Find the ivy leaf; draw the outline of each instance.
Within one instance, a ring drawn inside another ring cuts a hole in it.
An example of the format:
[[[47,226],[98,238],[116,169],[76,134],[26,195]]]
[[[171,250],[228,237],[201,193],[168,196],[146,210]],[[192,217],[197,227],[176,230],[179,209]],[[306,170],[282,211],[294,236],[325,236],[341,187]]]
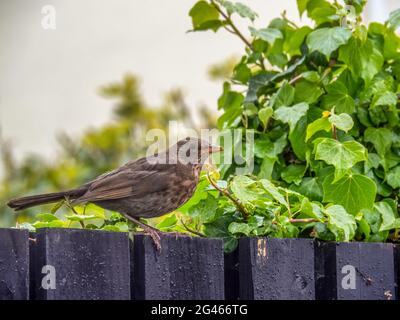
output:
[[[279,89],[276,94],[271,97],[271,101],[270,102],[271,106],[275,108],[276,109],[282,106],[287,106],[292,104],[294,100],[295,90],[295,88],[286,82],[279,88]]]
[[[215,216],[216,211],[218,207],[218,203],[216,199],[212,195],[207,195],[209,196],[205,199],[200,200],[199,202],[188,210],[188,215],[192,217],[192,218],[196,218],[203,223],[212,221]]]
[[[377,106],[389,106],[393,107],[396,106],[397,102],[398,99],[396,94],[394,92],[388,91],[383,92],[383,93],[375,95],[373,100],[371,104],[372,109],[373,108]]]
[[[391,187],[395,189],[400,188],[400,166],[396,166],[395,168],[390,170],[387,175],[386,178],[387,182]]]
[[[352,114],[355,110],[355,104],[354,100],[350,95],[348,89],[344,83],[340,81],[335,81],[326,87],[328,94],[324,95],[322,100],[322,104],[325,109],[331,109],[334,107],[336,112],[340,114],[343,113],[347,113]]]
[[[282,171],[281,175],[282,179],[288,183],[291,183],[300,184],[304,175],[306,171],[307,167],[304,165],[291,164]]]
[[[178,221],[175,214],[173,214],[165,218],[159,223],[156,225],[157,229],[164,230],[169,230],[176,225]]]
[[[310,0],[297,0],[297,5],[300,17],[301,17],[306,10],[307,9],[307,5],[309,1]]]
[[[92,215],[72,214],[68,214],[70,215],[65,215],[65,218],[71,221],[83,221],[90,220],[96,218],[96,215],[92,214]]]
[[[264,127],[266,127],[268,123],[270,118],[272,117],[273,113],[273,108],[271,107],[267,107],[260,109],[258,113],[258,116]]]
[[[240,14],[239,15],[243,18],[247,18],[251,20],[252,21],[254,21],[258,16],[252,9],[242,3],[239,2],[233,3],[229,1],[221,0],[217,0],[217,2],[221,4],[227,11],[230,16],[234,13]]]
[[[339,129],[344,131],[347,132],[352,129],[352,128],[354,124],[352,117],[346,113],[341,113],[340,115],[332,114],[329,118],[329,122]]]
[[[245,203],[250,202],[256,200],[260,197],[262,191],[258,189],[256,185],[256,181],[246,176],[241,175],[239,176],[235,176],[232,181],[230,185],[230,188],[232,192],[241,202]]]
[[[349,174],[338,181],[334,183],[334,174],[330,174],[325,179],[323,183],[323,202],[333,203],[342,205],[346,210],[346,211],[355,216],[363,209],[371,209],[374,203],[376,194],[376,186],[373,180],[365,176],[357,174]]]
[[[392,208],[387,202],[383,201],[379,202],[377,202],[374,206],[374,210],[378,212],[380,214],[382,221],[379,231],[383,231],[390,230],[392,229],[396,221],[396,217],[395,213]]]
[[[354,237],[357,225],[354,217],[348,213],[343,206],[339,205],[334,205],[329,207],[325,211],[326,216],[327,214],[328,220],[328,228],[336,237],[336,241],[350,241]]]
[[[257,38],[259,38],[267,42],[272,46],[278,38],[279,39],[283,39],[283,37],[282,32],[278,29],[272,28],[254,29],[256,28],[250,26],[249,29],[251,33],[251,35]]]
[[[389,18],[390,19],[386,22],[389,28],[393,29],[393,30],[397,29],[400,25],[400,9],[398,9],[390,13]]]
[[[269,180],[265,179],[262,179],[260,180],[261,184],[265,190],[266,191],[277,201],[281,204],[286,205],[284,206],[288,207],[288,204],[284,196],[280,193],[278,188],[272,184]]]
[[[190,9],[189,14],[192,19],[193,31],[202,31],[211,29],[215,32],[222,26],[222,22],[219,19],[219,13],[216,8],[212,5],[205,1],[199,1]]]
[[[276,119],[289,124],[290,129],[293,130],[295,126],[300,119],[302,117],[305,115],[309,107],[310,106],[306,103],[300,103],[290,107],[284,106],[283,106],[277,109],[274,114]]]
[[[308,46],[309,46],[310,52],[314,51],[318,51],[325,55],[329,59],[330,55],[342,45],[346,44],[351,36],[351,31],[342,27],[334,27],[332,28],[324,28],[318,29],[314,31],[309,34],[306,41]]]
[[[40,213],[35,216],[38,220],[39,220],[43,222],[49,222],[57,220],[59,220],[59,218],[53,214],[47,213]]]
[[[230,233],[235,234],[243,234],[247,236],[249,236],[251,231],[251,227],[246,223],[241,223],[233,222],[229,225],[228,229]]]
[[[339,49],[339,60],[345,62],[355,78],[361,77],[363,79],[368,83],[372,80],[375,75],[380,71],[383,65],[383,57],[379,50],[374,47],[371,40],[367,39],[364,43],[359,39],[351,37],[347,44],[343,46]]]
[[[393,133],[390,129],[384,128],[376,128],[370,127],[365,130],[364,135],[364,141],[372,143],[375,149],[379,155],[384,159],[385,155],[390,148],[392,144],[393,140]]]
[[[323,130],[324,131],[328,132],[332,130],[332,127],[331,123],[327,117],[322,117],[309,124],[307,127],[306,133],[306,137],[305,141],[307,141],[316,133]]]
[[[355,141],[347,141],[342,143],[334,139],[328,138],[319,138],[314,141],[315,145],[315,160],[322,160],[340,170],[346,170],[351,168],[358,162],[367,160],[367,153],[365,147],[361,144]]]

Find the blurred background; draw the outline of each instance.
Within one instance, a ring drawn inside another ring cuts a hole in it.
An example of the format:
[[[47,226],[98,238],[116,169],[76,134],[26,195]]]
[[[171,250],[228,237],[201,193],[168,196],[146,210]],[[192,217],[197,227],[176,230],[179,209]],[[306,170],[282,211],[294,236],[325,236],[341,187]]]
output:
[[[216,118],[216,103],[223,79],[228,76],[244,47],[238,39],[224,32],[215,34],[186,32],[192,27],[187,13],[196,1],[168,0],[116,0],[112,1],[102,0],[29,0],[0,1],[0,226],[14,226],[16,217],[5,206],[6,200],[13,196],[52,191],[78,185],[130,159],[143,155],[146,146],[144,137],[147,130],[153,128],[167,129],[169,120],[178,120],[187,127],[213,128]],[[308,24],[307,20],[300,21],[295,0],[250,0],[246,1],[260,16],[254,24],[259,27],[266,26],[270,20],[286,10],[288,18],[300,24]],[[399,7],[398,0],[369,0],[364,21],[385,21],[391,11]],[[55,15],[55,29],[42,27],[47,13],[45,6],[51,6]],[[42,209],[38,208],[25,211],[19,218],[20,223]],[[238,26],[246,30],[239,18]]]

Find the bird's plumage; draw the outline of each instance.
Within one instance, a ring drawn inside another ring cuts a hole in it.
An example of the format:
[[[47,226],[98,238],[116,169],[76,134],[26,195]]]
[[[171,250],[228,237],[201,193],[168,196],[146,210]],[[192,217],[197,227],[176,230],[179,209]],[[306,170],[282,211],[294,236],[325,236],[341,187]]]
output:
[[[207,143],[201,140],[192,138],[187,138],[180,141],[164,153],[138,159],[127,163],[119,168],[104,174],[76,189],[61,192],[21,198],[9,201],[8,205],[16,210],[21,210],[32,206],[59,201],[67,196],[74,204],[91,202],[110,210],[116,211],[135,218],[142,217],[149,218],[163,215],[176,209],[185,203],[193,194],[198,183],[201,167],[209,153],[217,151]],[[166,158],[167,163],[158,161]]]

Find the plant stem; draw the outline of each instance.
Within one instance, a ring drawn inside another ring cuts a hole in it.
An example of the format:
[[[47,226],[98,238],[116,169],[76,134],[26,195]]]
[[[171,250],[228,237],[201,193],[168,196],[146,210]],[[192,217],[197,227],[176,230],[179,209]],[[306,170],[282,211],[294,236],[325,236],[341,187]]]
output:
[[[252,45],[240,31],[233,22],[229,15],[224,12],[213,0],[211,0],[211,3],[221,15],[225,20],[227,24],[232,28],[230,29],[225,26],[224,27],[227,31],[238,36],[245,44],[250,50],[254,52],[253,46]],[[259,66],[263,69],[261,70],[266,70],[266,68],[264,64],[264,59],[263,61],[262,56],[259,60]]]
[[[318,222],[319,220],[312,218],[307,218],[303,219],[289,219],[289,222],[294,223],[305,223]]]
[[[232,201],[241,213],[244,219],[247,220],[248,220],[249,216],[249,214],[245,207],[243,205],[239,200],[234,198],[227,189],[222,189],[218,187],[216,183],[212,179],[207,172],[207,178],[212,186],[222,194],[224,195]]]
[[[204,238],[207,236],[202,233],[197,231],[190,228],[184,223],[182,219],[180,219],[180,221],[183,226],[187,231],[200,237],[204,237]]]
[[[250,43],[239,30],[235,25],[229,16],[212,0],[211,1],[212,4],[216,9],[223,17],[230,26],[231,27],[233,32],[249,47],[249,49],[253,50],[252,46]]]
[[[337,130],[335,125],[332,125],[332,135],[335,140],[338,140],[337,134]]]

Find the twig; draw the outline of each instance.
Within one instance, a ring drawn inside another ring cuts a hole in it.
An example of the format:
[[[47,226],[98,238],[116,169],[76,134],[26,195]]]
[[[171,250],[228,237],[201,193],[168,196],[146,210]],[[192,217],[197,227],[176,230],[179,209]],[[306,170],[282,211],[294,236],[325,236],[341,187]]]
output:
[[[182,219],[180,219],[180,221],[184,228],[191,233],[196,235],[200,237],[204,237],[204,238],[207,236],[202,233],[197,231],[190,228],[184,223]]]
[[[207,173],[207,178],[213,187],[232,201],[241,213],[246,221],[249,217],[249,214],[245,207],[243,205],[239,200],[234,198],[227,189],[223,189],[219,188],[209,175],[209,173]]]
[[[316,222],[320,221],[318,219],[310,218],[306,218],[304,219],[289,219],[289,222],[294,223],[307,223]]]
[[[211,1],[212,4],[216,9],[223,17],[226,21],[231,27],[235,34],[252,50],[253,50],[252,46],[250,43],[239,30],[235,25],[229,16],[212,0]]]

